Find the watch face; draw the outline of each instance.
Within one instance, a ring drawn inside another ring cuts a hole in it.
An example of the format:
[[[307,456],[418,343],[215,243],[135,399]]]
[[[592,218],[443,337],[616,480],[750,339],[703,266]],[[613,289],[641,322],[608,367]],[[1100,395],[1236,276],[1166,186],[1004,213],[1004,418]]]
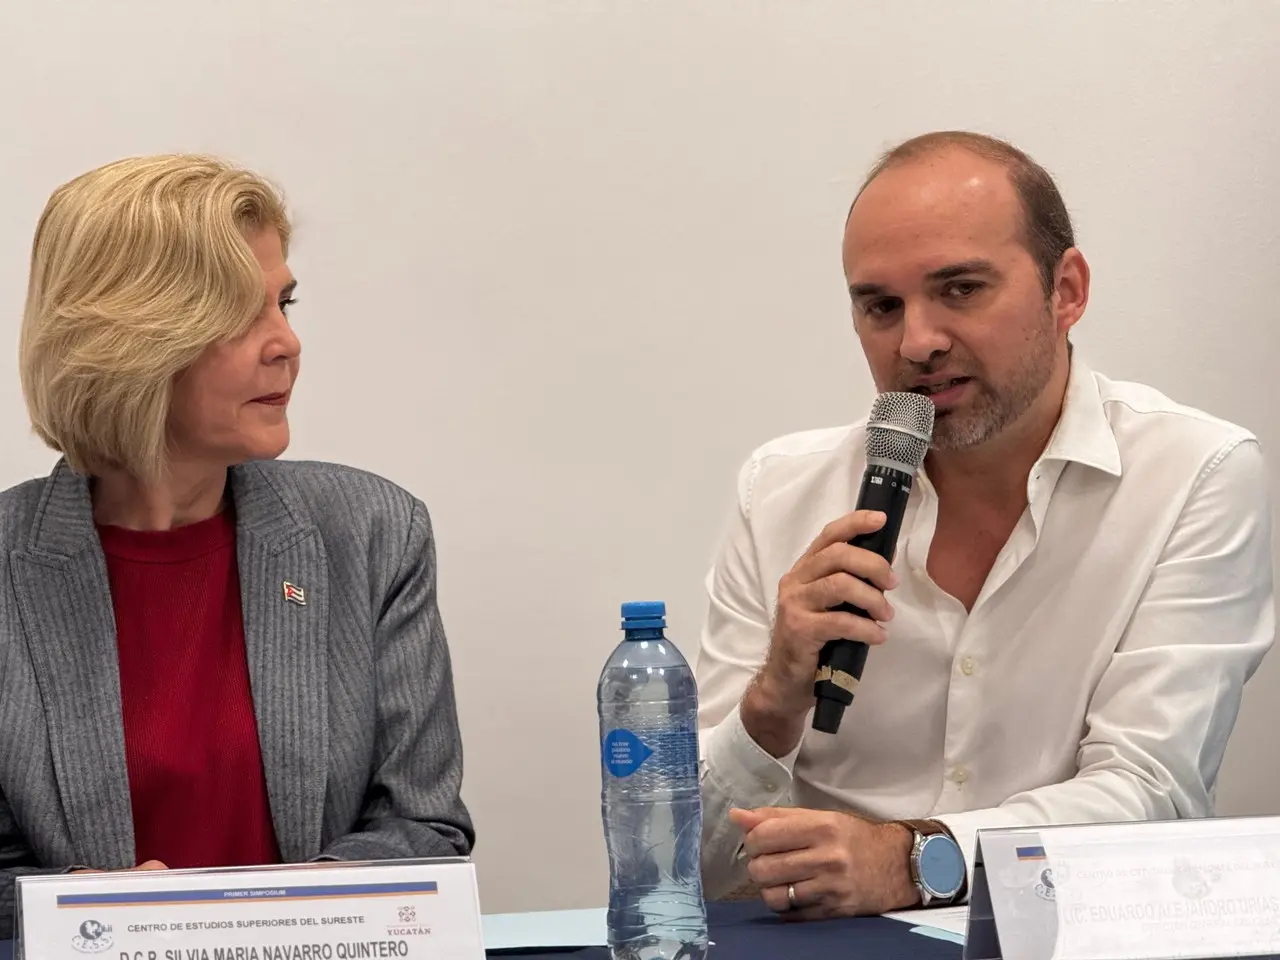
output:
[[[920,880],[933,896],[945,899],[955,896],[963,884],[966,868],[963,856],[957,844],[944,834],[926,837],[920,849],[918,860]]]

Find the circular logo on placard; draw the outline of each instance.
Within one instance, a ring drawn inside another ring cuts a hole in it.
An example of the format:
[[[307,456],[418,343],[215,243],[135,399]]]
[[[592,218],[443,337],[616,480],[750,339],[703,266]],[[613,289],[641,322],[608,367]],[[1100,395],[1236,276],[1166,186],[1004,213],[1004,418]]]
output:
[[[1046,901],[1054,901],[1056,896],[1056,890],[1053,878],[1053,872],[1051,868],[1046,868],[1040,873],[1039,881],[1035,887],[1035,892],[1037,896]]]
[[[1199,900],[1206,897],[1220,877],[1216,870],[1203,871],[1186,858],[1175,858],[1173,871],[1172,884],[1177,893],[1188,900]]]
[[[1065,867],[1057,867],[1055,875],[1055,868],[1047,867],[1040,872],[1034,891],[1037,896],[1044,900],[1052,902],[1056,900],[1058,888],[1066,879],[1067,872]]]
[[[72,938],[72,946],[79,952],[87,954],[94,954],[103,952],[112,946],[111,927],[96,920],[85,920],[80,926],[77,935]]]

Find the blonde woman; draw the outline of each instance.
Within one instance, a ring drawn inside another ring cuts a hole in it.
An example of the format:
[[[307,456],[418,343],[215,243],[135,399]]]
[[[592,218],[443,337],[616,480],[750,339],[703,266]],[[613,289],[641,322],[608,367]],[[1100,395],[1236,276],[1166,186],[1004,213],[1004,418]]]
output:
[[[466,854],[475,834],[460,795],[462,760],[448,650],[437,607],[433,535],[425,506],[384,479],[335,465],[275,461],[289,443],[288,405],[299,371],[300,343],[287,318],[297,284],[287,263],[290,225],[279,196],[258,176],[208,157],[166,156],[121,161],[83,175],[54,192],[36,230],[20,351],[21,378],[34,430],[62,457],[50,475],[0,493],[0,916],[8,924],[15,874],[36,870],[160,868]]]

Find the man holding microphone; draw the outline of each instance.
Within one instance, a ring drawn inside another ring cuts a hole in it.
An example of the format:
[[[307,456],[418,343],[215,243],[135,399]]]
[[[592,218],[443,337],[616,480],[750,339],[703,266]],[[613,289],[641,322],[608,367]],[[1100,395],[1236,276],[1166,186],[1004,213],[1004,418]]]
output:
[[[1272,643],[1275,628],[1268,484],[1258,443],[1246,430],[1177,404],[1146,386],[1112,381],[1089,370],[1067,339],[1088,303],[1090,275],[1056,186],[1043,168],[1008,143],[969,133],[936,133],[905,142],[874,167],[849,215],[842,252],[855,329],[878,390],[922,393],[936,406],[932,446],[907,503],[893,564],[847,542],[881,527],[884,515],[852,510],[865,467],[865,424],[786,436],[757,450],[742,469],[730,531],[708,581],[710,604],[699,660],[704,821],[703,871],[709,897],[751,885],[772,909],[801,920],[962,901],[977,829],[1001,826],[1212,816],[1214,784],[1245,684]],[[855,697],[835,735],[810,730],[815,669],[824,644],[839,637],[872,645]],[[867,619],[832,609],[843,603],[867,611]]]

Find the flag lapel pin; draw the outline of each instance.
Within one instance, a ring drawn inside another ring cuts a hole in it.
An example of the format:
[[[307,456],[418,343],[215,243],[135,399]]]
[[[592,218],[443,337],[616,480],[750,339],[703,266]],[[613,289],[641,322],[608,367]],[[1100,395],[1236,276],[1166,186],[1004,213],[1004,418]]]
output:
[[[283,596],[285,601],[294,603],[301,606],[306,606],[305,592],[303,588],[288,581],[283,581]]]

